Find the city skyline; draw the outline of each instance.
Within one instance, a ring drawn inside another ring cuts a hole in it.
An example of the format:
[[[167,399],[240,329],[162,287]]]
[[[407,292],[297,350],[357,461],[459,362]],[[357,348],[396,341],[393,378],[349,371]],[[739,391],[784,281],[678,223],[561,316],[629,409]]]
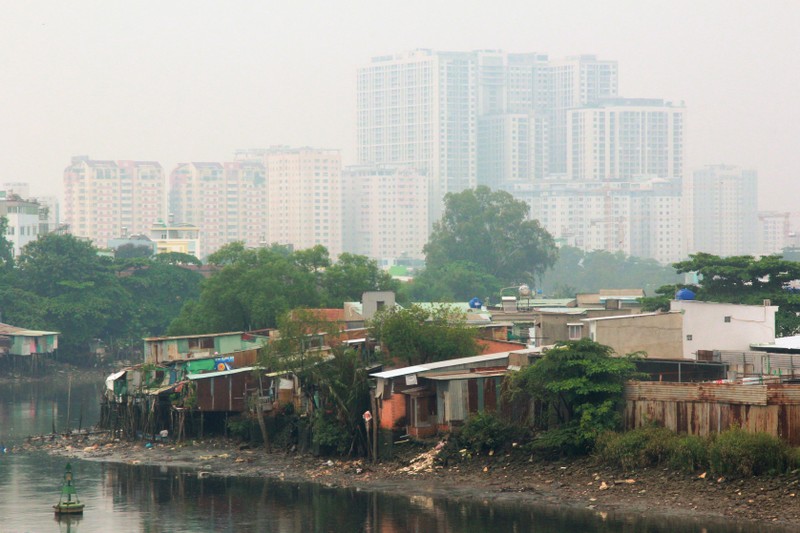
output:
[[[4,97],[0,142],[5,181],[30,182],[34,193],[61,191],[64,162],[74,155],[91,154],[114,160],[158,160],[167,170],[185,161],[222,161],[238,148],[283,144],[341,149],[343,164],[355,164],[355,92],[357,68],[375,56],[420,48],[443,50],[501,49],[510,52],[540,52],[555,58],[588,53],[620,64],[619,96],[684,101],[692,113],[687,123],[686,172],[711,164],[726,163],[759,170],[759,210],[792,210],[791,196],[784,193],[800,164],[800,155],[790,145],[800,132],[800,106],[790,91],[796,84],[798,73],[782,66],[782,59],[800,50],[800,42],[791,31],[800,11],[789,2],[727,9],[728,3],[664,3],[657,9],[632,2],[597,5],[582,2],[568,8],[512,2],[492,9],[444,2],[435,6],[408,6],[392,11],[389,4],[323,6],[311,11],[298,6],[265,7],[246,1],[236,10],[193,4],[127,6],[113,13],[88,2],[68,7],[54,2],[10,6],[1,22],[4,66],[0,81]]]

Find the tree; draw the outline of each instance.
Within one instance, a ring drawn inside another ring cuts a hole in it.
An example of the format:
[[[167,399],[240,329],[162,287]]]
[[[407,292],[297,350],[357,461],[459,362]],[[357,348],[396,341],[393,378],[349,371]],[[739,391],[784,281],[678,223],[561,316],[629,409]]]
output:
[[[150,261],[135,267],[129,266],[120,272],[120,282],[128,294],[132,305],[132,315],[129,320],[131,333],[137,340],[142,337],[163,335],[172,321],[180,312],[185,302],[199,297],[202,278],[200,274],[182,267],[156,261]]]
[[[422,364],[428,362],[475,355],[480,351],[476,337],[476,330],[467,327],[463,314],[443,305],[430,310],[415,305],[405,309],[397,307],[387,308],[378,312],[369,324],[370,335],[384,346],[391,357],[405,360],[408,365]]]
[[[645,301],[646,309],[668,309],[670,300],[678,289],[686,287],[694,292],[698,300],[755,305],[761,305],[765,299],[780,307],[776,316],[776,332],[780,337],[800,333],[800,295],[790,289],[790,282],[800,279],[800,263],[786,260],[776,255],[766,256],[756,259],[751,256],[743,256],[721,257],[705,253],[692,254],[689,259],[672,265],[678,273],[696,272],[700,281],[700,285],[666,285],[657,290],[659,296]]]
[[[168,334],[175,335],[258,329],[276,327],[280,316],[291,309],[299,307],[317,307],[321,299],[314,275],[294,261],[292,254],[285,254],[281,248],[271,247],[255,250],[243,250],[228,262],[225,266],[203,282],[199,299],[186,305],[170,326]]]
[[[155,255],[152,259],[156,262],[172,265],[195,265],[199,266],[203,264],[198,258],[193,255],[179,252],[163,252]]]
[[[43,327],[61,332],[60,351],[69,355],[82,355],[86,353],[92,340],[99,338],[118,337],[127,335],[131,313],[131,301],[115,273],[113,262],[109,258],[97,256],[97,251],[90,243],[70,235],[45,234],[25,246],[19,259],[18,282],[17,288],[40,297]]]
[[[503,285],[496,277],[483,271],[480,266],[468,261],[455,261],[436,269],[425,269],[409,283],[400,286],[401,299],[405,301],[428,301],[443,302],[466,301],[474,297],[485,299],[499,292]]]
[[[502,191],[491,191],[488,187],[480,186],[473,190],[469,189],[459,193],[450,193],[445,196],[445,211],[442,219],[435,223],[428,243],[425,247],[427,269],[437,270],[454,261],[468,261],[477,265],[484,273],[495,277],[504,283],[517,283],[527,280],[532,281],[553,265],[558,254],[552,236],[535,220],[528,220],[529,208],[525,202],[514,199],[509,193]]]
[[[397,292],[400,283],[393,279],[390,274],[381,270],[378,266],[376,261],[370,259],[365,256],[343,253],[334,264],[327,267],[324,274],[324,286],[326,294],[325,304],[330,307],[341,307],[345,301],[360,301],[362,294],[368,291],[390,291]]]
[[[115,252],[115,259],[120,260],[124,259],[143,258],[150,258],[153,254],[152,247],[147,245],[139,245],[131,243],[127,243],[117,248]]]
[[[573,297],[580,292],[595,292],[601,289],[641,288],[648,294],[653,294],[657,288],[666,284],[673,284],[679,281],[679,277],[671,266],[662,265],[655,260],[628,256],[621,252],[614,253],[602,250],[587,252],[574,247],[562,246],[559,250],[559,256],[553,268],[545,273],[540,286],[547,295],[562,297]],[[571,292],[565,289],[572,287]]]
[[[627,380],[637,377],[634,354],[616,358],[610,347],[586,339],[558,343],[533,364],[510,376],[506,394],[513,398],[520,396],[541,402],[543,415],[536,420],[537,427],[551,433],[542,437],[542,442],[548,447],[560,448],[569,452],[584,452],[589,450],[600,433],[617,428],[620,424],[624,385]]]
[[[6,236],[8,232],[8,219],[4,216],[0,216],[0,270],[9,271],[14,265],[14,246],[12,242],[8,240]]]
[[[278,334],[261,352],[260,360],[263,366],[273,372],[292,372],[298,376],[310,403],[316,407],[311,424],[314,442],[341,453],[365,454],[367,444],[361,414],[370,406],[368,372],[363,362],[356,352],[343,345],[338,339],[340,324],[326,320],[312,309],[295,309],[279,318]],[[263,429],[265,439],[269,438]]]

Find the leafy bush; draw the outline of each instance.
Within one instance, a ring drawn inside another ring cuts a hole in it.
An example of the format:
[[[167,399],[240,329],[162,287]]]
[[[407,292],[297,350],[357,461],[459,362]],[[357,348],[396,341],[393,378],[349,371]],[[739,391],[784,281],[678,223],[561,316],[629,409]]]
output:
[[[762,432],[750,433],[738,428],[733,428],[722,433],[710,444],[708,452],[710,467],[715,473],[730,476],[748,476],[766,474],[774,474],[782,472],[789,466],[792,456],[796,456],[785,443],[777,437]]]
[[[675,440],[669,461],[670,466],[675,469],[691,472],[701,468],[706,468],[708,464],[708,450],[713,438],[704,438],[699,436],[689,435],[681,435]]]
[[[501,448],[509,444],[515,439],[522,436],[523,430],[504,421],[492,413],[477,413],[468,419],[458,435],[459,444],[477,453]]]
[[[313,444],[320,446],[322,452],[328,451],[343,454],[348,450],[352,439],[343,426],[336,421],[332,416],[318,412],[315,416],[312,425],[312,440]]]
[[[539,434],[529,443],[525,447],[526,450],[540,457],[548,459],[552,459],[565,456],[583,455],[586,451],[587,443],[580,438],[579,433],[579,429],[577,424],[571,424],[558,428],[545,431]]]
[[[596,442],[595,451],[596,457],[602,462],[628,470],[661,464],[672,457],[680,439],[675,433],[665,428],[656,426],[648,426],[622,433],[607,432],[600,436]]]
[[[227,429],[230,436],[235,439],[243,441],[248,441],[253,440],[253,436],[259,433],[258,423],[254,420],[245,416],[236,416],[228,419],[227,424]]]

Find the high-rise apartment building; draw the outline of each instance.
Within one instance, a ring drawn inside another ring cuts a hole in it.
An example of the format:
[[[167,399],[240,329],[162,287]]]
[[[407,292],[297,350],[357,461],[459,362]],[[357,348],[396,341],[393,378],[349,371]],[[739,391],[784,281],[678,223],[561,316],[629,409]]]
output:
[[[683,171],[684,106],[656,99],[613,98],[600,100],[590,106],[567,110],[567,177],[577,180],[627,180],[644,176],[665,178],[682,177]]]
[[[393,164],[412,168],[429,175],[430,223],[439,218],[444,194],[483,184],[496,187],[509,182],[543,179],[548,173],[566,173],[566,114],[569,109],[595,103],[601,98],[617,95],[617,62],[599,60],[594,56],[580,56],[554,62],[545,55],[533,53],[515,54],[499,51],[445,52],[418,50],[410,52],[373,58],[372,63],[358,70],[357,123],[358,162],[362,164]]]
[[[723,256],[728,256],[758,253],[757,171],[729,165],[710,165],[694,172],[692,182],[694,235],[693,252],[703,252]]]
[[[227,163],[209,162],[196,162],[179,164],[170,175],[169,207],[171,220],[177,224],[190,224],[199,228],[200,244],[199,255],[203,257],[234,241],[242,241],[248,246],[255,247],[263,243],[266,237],[266,173],[264,165],[257,161],[241,160]]]
[[[424,257],[423,248],[428,238],[428,186],[426,176],[411,169],[377,165],[347,166],[342,172],[343,251],[366,256],[381,261],[399,258],[420,259]]]
[[[793,245],[790,217],[790,212],[769,212],[758,212],[759,228],[759,253],[765,255],[776,254],[780,254],[784,249]]]
[[[604,250],[653,259],[666,264],[685,258],[682,219],[681,184],[679,179],[653,179],[607,182],[591,181],[564,181],[550,180],[538,183],[516,184],[508,191],[530,205],[532,218],[537,219],[559,244],[577,247],[585,251]]]
[[[564,175],[567,171],[568,150],[567,146],[568,130],[568,110],[593,105],[602,99],[618,96],[618,65],[616,61],[600,60],[595,55],[580,55],[554,61],[549,65],[549,86],[547,102],[547,109],[551,112],[549,162],[549,171],[553,174]]]
[[[333,258],[342,252],[341,156],[339,151],[306,147],[298,148],[279,146],[266,149],[239,150],[236,155],[237,161],[259,161],[265,167],[266,187],[266,242],[291,246],[295,249],[305,249],[320,244],[326,247]]]
[[[72,163],[64,170],[64,221],[69,227],[69,232],[77,236],[88,238],[96,245],[103,246],[111,239],[125,234],[146,233],[153,222],[164,216],[164,178],[160,163],[144,161],[112,161],[92,160],[87,156],[72,157]]]

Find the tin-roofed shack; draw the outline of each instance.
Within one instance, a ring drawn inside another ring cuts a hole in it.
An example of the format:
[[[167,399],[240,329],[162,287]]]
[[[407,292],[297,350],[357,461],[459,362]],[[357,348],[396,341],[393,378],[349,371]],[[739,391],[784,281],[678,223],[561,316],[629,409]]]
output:
[[[0,323],[0,358],[7,358],[12,368],[16,368],[18,360],[24,358],[28,360],[25,364],[29,366],[31,372],[36,372],[39,366],[39,356],[54,354],[58,347],[58,332],[33,330]]]
[[[145,364],[155,364],[194,359],[212,358],[216,355],[259,348],[265,345],[269,339],[268,335],[253,334],[239,331],[222,333],[165,337],[153,337],[144,339],[144,354]]]
[[[527,365],[530,356],[539,353],[534,349],[524,349],[416,365],[372,374],[377,379],[375,392],[380,428],[390,430],[405,427],[409,435],[420,437],[430,436],[442,431],[449,431],[463,423],[469,415],[479,412],[493,412],[501,410],[500,393],[502,380],[509,371]]]

